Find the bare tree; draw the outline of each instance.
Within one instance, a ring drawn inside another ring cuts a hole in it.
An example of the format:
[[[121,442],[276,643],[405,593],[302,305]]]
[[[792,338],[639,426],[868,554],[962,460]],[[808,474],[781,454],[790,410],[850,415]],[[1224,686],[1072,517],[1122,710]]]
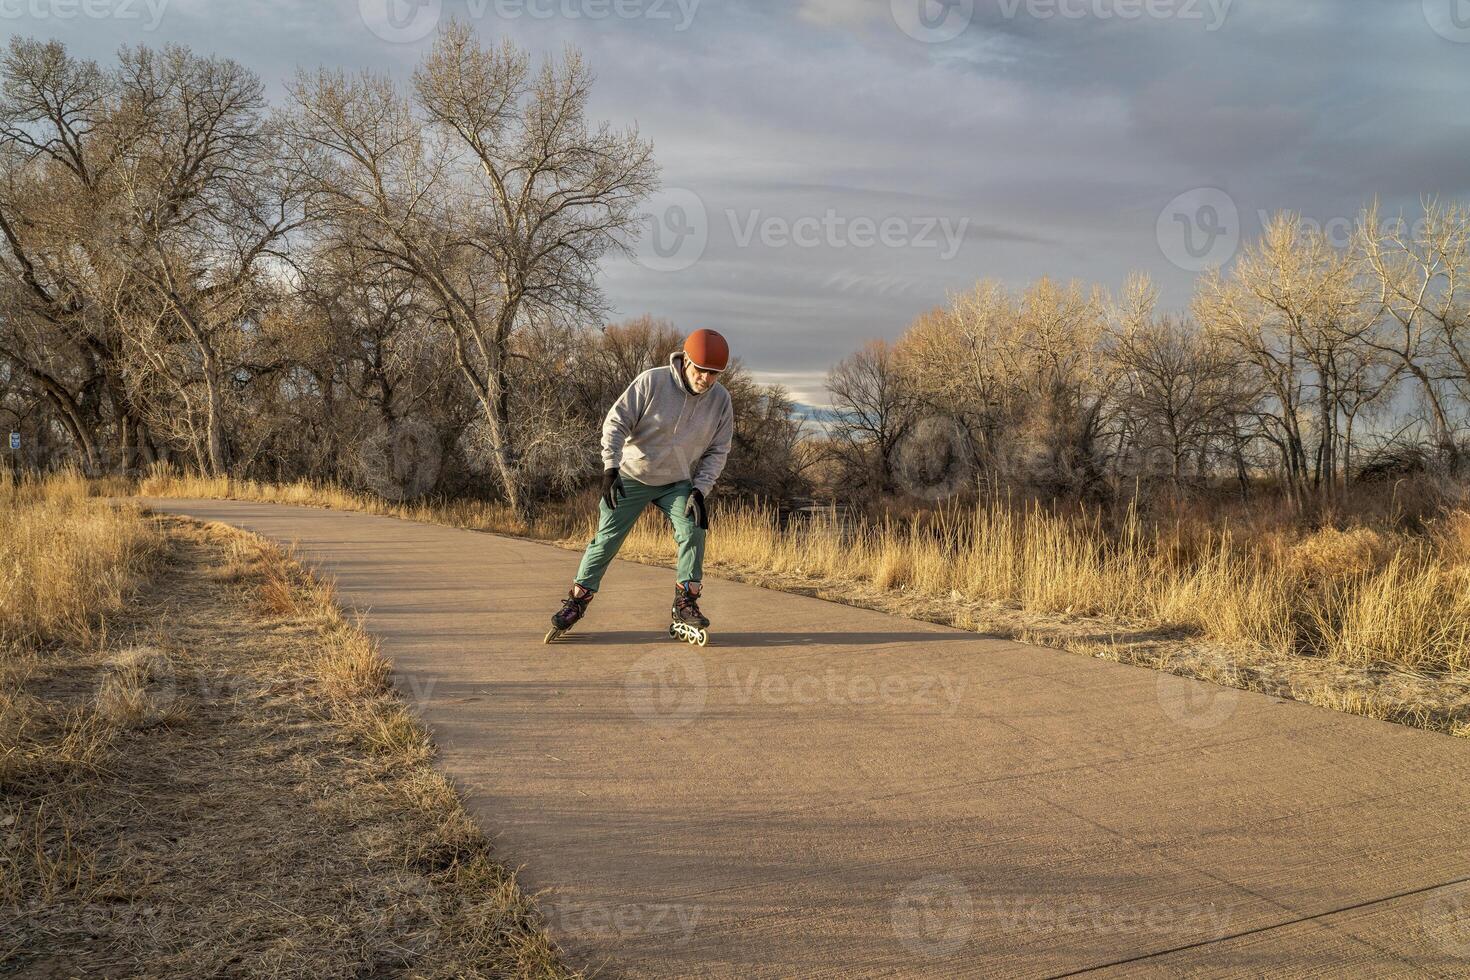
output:
[[[1432,435],[1442,461],[1453,464],[1458,456],[1454,435],[1458,423],[1452,416],[1452,403],[1462,410],[1470,399],[1470,253],[1470,211],[1462,205],[1427,202],[1422,220],[1411,228],[1401,216],[1392,223],[1384,223],[1375,204],[1365,212],[1357,241],[1376,283],[1378,304],[1386,328],[1370,341],[1375,350],[1392,358],[1396,366],[1415,380],[1420,398],[1429,411]]]
[[[107,209],[111,198],[109,180],[128,143],[128,132],[113,125],[118,103],[114,80],[93,63],[71,58],[59,42],[45,43],[14,37],[0,64],[0,234],[4,239],[0,260],[5,332],[0,335],[0,355],[41,390],[74,441],[88,472],[105,466],[105,400],[110,396],[118,413],[123,456],[128,456],[137,421],[123,397],[116,341],[89,294],[90,260],[107,240],[91,244],[87,232]],[[76,245],[94,244],[91,253]]]
[[[1151,317],[1144,320],[1125,318],[1114,324],[1109,354],[1117,367],[1118,387],[1114,394],[1121,415],[1129,420],[1127,444],[1118,454],[1140,456],[1136,464],[1146,475],[1153,469],[1149,461],[1158,453],[1167,461],[1167,474],[1176,492],[1183,490],[1186,464],[1191,458],[1203,465],[1215,448],[1229,445],[1239,415],[1248,404],[1248,395],[1236,369],[1236,362],[1217,335],[1205,334],[1190,320],[1169,316]]]
[[[1353,255],[1333,248],[1323,232],[1305,229],[1297,216],[1285,212],[1271,221],[1259,242],[1245,246],[1229,278],[1213,273],[1204,276],[1194,306],[1200,319],[1253,365],[1271,400],[1261,413],[1264,437],[1277,446],[1291,496],[1301,501],[1309,485],[1316,488],[1324,502],[1331,503],[1339,495],[1340,430],[1345,392],[1354,388],[1379,393],[1383,386],[1366,382],[1377,366],[1365,349],[1376,318]],[[1315,435],[1316,447],[1307,448]]]
[[[385,265],[415,275],[434,298],[436,321],[449,331],[457,365],[484,414],[486,444],[505,497],[519,513],[528,509],[512,423],[509,375],[513,332],[533,315],[593,324],[601,319],[604,303],[594,277],[601,258],[626,248],[637,223],[636,204],[656,187],[650,146],[634,132],[588,126],[585,109],[593,80],[574,51],[532,73],[527,55],[509,44],[491,50],[480,46],[467,26],[447,27],[415,75],[413,103],[384,79],[327,73],[299,81],[294,90],[302,168],[312,176],[313,213],[369,240]]]
[[[1061,287],[1044,276],[1021,296],[1017,314],[1027,389],[1034,393],[1022,422],[1024,464],[1031,482],[1052,493],[1094,493],[1101,476],[1101,436],[1108,392],[1106,360],[1099,356],[1105,327],[1105,299],[1099,289],[1087,290],[1077,281]]]
[[[915,421],[914,404],[893,348],[883,341],[871,341],[858,351],[839,362],[829,373],[826,384],[832,399],[833,416],[830,428],[833,449],[841,466],[856,486],[868,486],[882,493],[894,493],[900,489],[895,478],[895,452]]]
[[[251,320],[258,273],[268,250],[289,230],[288,197],[274,180],[276,150],[265,120],[260,80],[232,61],[197,57],[183,47],[123,49],[112,72],[70,57],[60,44],[13,39],[3,65],[4,99],[0,106],[0,162],[4,163],[0,216],[7,252],[1,265],[9,320],[15,324],[5,355],[45,385],[91,467],[103,464],[98,442],[109,408],[120,444],[118,461],[125,469],[153,456],[157,447],[149,419],[190,440],[198,465],[217,474],[227,469],[225,401],[231,367],[222,355]],[[53,341],[39,346],[68,352],[84,380],[75,398],[52,365],[36,357],[37,345],[14,341],[28,334]],[[174,372],[154,385],[131,375],[137,372]],[[143,395],[165,399],[150,405],[136,400]],[[168,350],[175,344],[189,347],[187,356]]]
[[[184,48],[170,47],[159,53],[145,49],[123,50],[120,89],[124,106],[136,106],[142,130],[117,178],[121,240],[110,256],[109,273],[100,277],[112,316],[141,370],[167,373],[162,388],[177,397],[152,407],[154,422],[183,410],[199,468],[217,476],[230,470],[227,416],[234,373],[249,345],[249,334],[269,293],[263,281],[266,263],[299,221],[293,189],[278,167],[278,140],[266,120],[261,80],[232,61],[197,57]]]

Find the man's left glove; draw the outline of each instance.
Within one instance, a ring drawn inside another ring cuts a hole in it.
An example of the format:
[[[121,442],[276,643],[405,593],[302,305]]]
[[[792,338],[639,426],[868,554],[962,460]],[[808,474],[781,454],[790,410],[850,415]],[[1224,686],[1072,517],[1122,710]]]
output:
[[[708,510],[703,492],[696,488],[690,492],[687,500],[685,513],[694,520],[695,524],[701,529],[708,530],[709,526]]]

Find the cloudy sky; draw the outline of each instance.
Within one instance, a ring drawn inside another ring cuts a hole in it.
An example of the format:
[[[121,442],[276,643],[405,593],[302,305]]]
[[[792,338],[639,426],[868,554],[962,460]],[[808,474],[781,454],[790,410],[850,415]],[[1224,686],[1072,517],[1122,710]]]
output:
[[[603,281],[620,317],[648,313],[725,332],[749,366],[819,405],[826,367],[867,339],[896,337],[914,316],[984,276],[1020,285],[1043,274],[1118,286],[1131,269],[1151,273],[1170,308],[1186,307],[1196,270],[1229,259],[1260,227],[1262,214],[1289,208],[1344,235],[1363,204],[1375,197],[1390,211],[1413,211],[1424,196],[1470,197],[1470,0],[0,0],[0,31],[64,40],[76,53],[107,61],[119,45],[176,42],[237,59],[259,73],[277,96],[297,68],[323,64],[406,75],[432,42],[434,26],[453,18],[470,21],[486,39],[510,38],[540,54],[579,46],[597,75],[594,113],[618,125],[635,124],[654,144],[666,189],[651,203],[640,261],[608,263]]]

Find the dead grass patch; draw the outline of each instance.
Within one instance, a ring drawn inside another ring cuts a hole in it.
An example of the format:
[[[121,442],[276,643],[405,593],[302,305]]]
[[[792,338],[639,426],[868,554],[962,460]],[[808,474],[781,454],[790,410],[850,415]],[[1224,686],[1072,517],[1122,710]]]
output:
[[[377,976],[569,976],[536,911],[443,777],[431,767],[432,743],[388,684],[388,667],[369,640],[341,617],[325,588],[278,551],[237,531],[170,519],[151,526],[165,552],[151,584],[106,623],[0,658],[0,948],[9,970],[57,975],[142,975],[179,978],[224,974],[330,977]]]

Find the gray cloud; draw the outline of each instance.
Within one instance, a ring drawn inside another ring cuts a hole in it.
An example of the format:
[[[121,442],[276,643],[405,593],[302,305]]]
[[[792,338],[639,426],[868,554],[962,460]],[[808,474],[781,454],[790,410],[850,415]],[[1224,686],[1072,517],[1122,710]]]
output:
[[[1432,31],[1417,0],[1234,0],[1217,31],[1186,18],[1028,16],[1028,0],[977,0],[975,17],[960,37],[925,45],[898,29],[888,0],[701,0],[686,31],[667,18],[503,17],[481,2],[443,0],[444,16],[471,17],[486,38],[508,37],[541,53],[577,44],[598,74],[594,111],[620,124],[634,121],[654,141],[667,185],[695,191],[713,216],[709,244],[699,262],[679,272],[657,273],[621,261],[607,264],[607,291],[623,316],[646,312],[727,332],[753,368],[800,378],[805,398],[830,364],[870,337],[896,337],[913,316],[984,275],[1022,284],[1043,274],[1117,284],[1134,267],[1154,274],[1169,306],[1187,305],[1193,275],[1170,265],[1154,235],[1161,208],[1192,187],[1220,187],[1236,202],[1247,237],[1257,231],[1259,213],[1290,207],[1318,220],[1352,216],[1376,195],[1389,210],[1412,209],[1423,194],[1470,195],[1470,128],[1458,106],[1470,103],[1470,44],[1455,44]],[[20,16],[0,20],[7,32],[62,38],[80,53],[106,60],[118,44],[178,42],[234,57],[260,73],[277,95],[298,66],[328,64],[405,76],[430,42],[387,44],[364,27],[357,0],[171,0],[155,32],[132,21]],[[933,248],[741,246],[728,229],[725,212],[793,220],[830,211],[844,218],[965,221],[957,253],[946,262]],[[550,9],[588,0],[533,0]],[[1094,6],[1128,0],[1067,0]]]

